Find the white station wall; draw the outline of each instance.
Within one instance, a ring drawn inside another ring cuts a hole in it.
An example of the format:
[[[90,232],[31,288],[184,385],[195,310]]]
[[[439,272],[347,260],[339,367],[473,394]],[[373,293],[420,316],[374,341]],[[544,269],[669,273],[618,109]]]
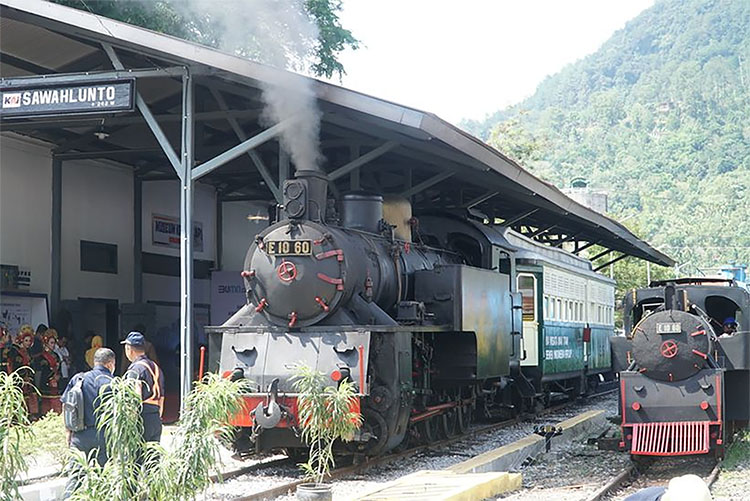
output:
[[[90,161],[65,161],[62,168],[62,192],[61,299],[76,299],[80,297],[114,299],[123,302],[133,302],[133,230],[134,226],[133,193],[133,175],[130,169]],[[118,274],[81,271],[80,254],[80,240],[117,245]]]
[[[94,298],[115,299],[123,303],[132,303],[134,294],[133,273],[133,176],[130,168],[94,161],[65,161],[62,168],[61,299]],[[50,294],[51,284],[52,159],[49,145],[13,135],[2,134],[0,138],[0,263],[14,265],[31,271],[31,292]],[[223,269],[241,269],[246,251],[255,234],[267,225],[267,220],[249,220],[248,215],[267,215],[265,203],[233,202],[223,205]],[[179,257],[179,248],[169,248],[154,243],[152,236],[152,214],[179,218],[180,187],[178,181],[151,181],[143,183],[142,240],[144,252]],[[195,259],[216,261],[216,192],[211,186],[196,184],[194,195],[194,219],[203,225],[203,250],[195,252]],[[80,271],[80,240],[117,245],[118,274]],[[179,277],[143,274],[144,301],[179,303]],[[195,280],[193,284],[193,300],[199,304],[210,303],[210,280]]]
[[[153,215],[170,216],[179,220],[180,212],[180,185],[178,181],[151,181],[142,183],[142,244],[143,252],[180,257],[180,248],[170,248],[154,243],[152,233]],[[193,220],[201,223],[203,232],[203,250],[194,252],[194,259],[215,261],[216,251],[216,193],[213,187],[202,184],[196,184],[194,189]],[[180,303],[180,278],[144,273],[143,278],[143,301]],[[210,300],[210,280],[193,280],[193,302],[199,304],[208,304]]]
[[[142,229],[142,246],[144,252],[180,257],[180,248],[170,248],[154,243],[152,233],[152,215],[170,216],[179,220],[180,214],[180,185],[178,181],[151,181],[142,183],[142,214],[143,218]],[[203,235],[203,251],[194,251],[194,258],[204,260],[215,260],[216,250],[216,193],[213,187],[202,184],[195,184],[193,200],[193,221],[202,223]]]
[[[242,271],[247,250],[257,234],[268,226],[268,220],[263,218],[267,218],[268,212],[268,204],[264,202],[223,202],[222,207],[222,269],[230,271]]]
[[[0,139],[0,263],[18,266],[31,272],[30,291],[49,294],[51,286],[51,208],[52,180],[51,155],[49,147],[37,143],[3,135]]]

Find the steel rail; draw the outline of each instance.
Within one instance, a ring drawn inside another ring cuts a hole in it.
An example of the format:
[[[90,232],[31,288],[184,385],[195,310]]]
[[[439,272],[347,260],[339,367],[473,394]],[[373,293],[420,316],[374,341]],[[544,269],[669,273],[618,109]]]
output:
[[[600,501],[608,497],[620,488],[630,479],[638,477],[642,475],[647,475],[649,468],[658,460],[652,457],[652,460],[638,468],[632,463],[623,468],[620,472],[608,481],[607,483],[585,500],[588,501]],[[710,489],[721,471],[722,461],[718,460],[710,473],[704,480],[708,488]]]
[[[334,480],[353,474],[362,472],[372,467],[386,464],[411,457],[421,452],[437,449],[451,445],[455,443],[520,423],[527,419],[537,418],[567,408],[575,402],[566,402],[559,405],[547,408],[534,415],[523,415],[510,419],[476,428],[465,433],[439,441],[414,447],[405,451],[366,459],[360,463],[338,468],[330,472],[327,479]],[[297,479],[261,491],[234,498],[230,501],[265,501],[294,492],[299,485],[308,481],[304,479]],[[587,396],[586,399],[607,395],[619,389],[615,388]]]

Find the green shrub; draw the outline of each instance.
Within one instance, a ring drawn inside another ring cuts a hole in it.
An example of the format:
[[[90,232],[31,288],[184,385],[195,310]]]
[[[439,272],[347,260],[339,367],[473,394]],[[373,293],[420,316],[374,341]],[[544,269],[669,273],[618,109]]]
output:
[[[49,412],[31,425],[32,434],[25,440],[21,444],[21,450],[25,457],[34,457],[46,453],[52,456],[55,461],[61,465],[65,464],[69,458],[69,450],[66,438],[66,432],[62,415],[58,414],[53,411]]]
[[[109,458],[104,467],[100,467],[94,457],[86,458],[81,454],[76,455],[75,468],[80,470],[82,481],[70,499],[74,501],[129,501],[136,499],[155,501],[178,501],[191,499],[210,484],[210,474],[219,467],[218,437],[231,435],[232,429],[228,424],[228,418],[241,410],[241,397],[246,381],[233,382],[208,373],[194,388],[188,396],[170,448],[166,449],[157,443],[145,443],[142,438],[141,397],[135,389],[132,379],[113,378],[110,392],[104,394],[98,413],[98,427],[104,431]]]
[[[350,440],[361,425],[361,414],[351,411],[355,403],[356,395],[354,383],[346,380],[340,382],[337,387],[328,386],[329,380],[325,374],[303,365],[298,365],[294,382],[294,388],[299,394],[298,399],[299,419],[302,430],[302,438],[310,447],[308,462],[299,465],[308,479],[320,484],[329,473],[331,467],[335,465],[333,446],[336,440]]]
[[[33,434],[23,393],[21,389],[23,380],[18,371],[8,374],[0,370],[0,501],[11,501],[19,498],[17,482],[16,478],[19,473],[26,472],[28,467],[22,444],[31,438]]]

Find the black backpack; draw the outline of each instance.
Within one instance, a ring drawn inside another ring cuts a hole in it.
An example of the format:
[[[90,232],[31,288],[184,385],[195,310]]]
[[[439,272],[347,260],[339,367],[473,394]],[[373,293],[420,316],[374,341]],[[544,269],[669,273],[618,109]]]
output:
[[[73,432],[81,431],[85,429],[84,412],[84,397],[82,389],[83,377],[83,373],[76,376],[77,379],[74,384],[64,395],[62,399],[63,414],[64,424],[67,429]]]

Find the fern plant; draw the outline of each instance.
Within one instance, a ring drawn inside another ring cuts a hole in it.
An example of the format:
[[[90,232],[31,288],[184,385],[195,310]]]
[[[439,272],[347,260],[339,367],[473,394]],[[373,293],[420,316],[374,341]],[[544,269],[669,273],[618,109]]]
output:
[[[335,464],[335,458],[333,447],[336,440],[350,441],[362,422],[361,413],[352,410],[356,404],[356,393],[354,383],[348,380],[341,381],[337,387],[329,386],[327,375],[300,363],[296,369],[293,386],[298,395],[298,413],[303,440],[309,445],[309,457],[307,462],[299,465],[306,477],[317,484],[321,484]]]
[[[28,468],[25,455],[21,444],[32,436],[32,430],[22,388],[24,382],[19,372],[21,370],[30,370],[26,368],[21,368],[9,374],[0,370],[0,501],[11,501],[19,498],[17,478],[19,473],[26,472]]]

